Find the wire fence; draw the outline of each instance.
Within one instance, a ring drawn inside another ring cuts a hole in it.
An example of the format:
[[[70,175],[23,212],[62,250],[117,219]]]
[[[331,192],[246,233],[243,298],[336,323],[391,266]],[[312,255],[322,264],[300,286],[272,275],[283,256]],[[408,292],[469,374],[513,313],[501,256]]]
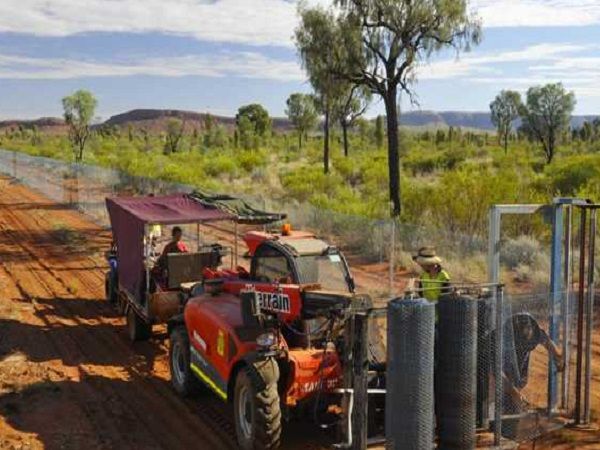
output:
[[[493,430],[496,402],[502,400],[502,438],[512,442],[532,440],[564,425],[573,418],[577,407],[577,379],[583,376],[578,370],[577,357],[593,346],[597,349],[600,344],[598,334],[592,333],[590,340],[578,346],[579,309],[575,275],[572,288],[563,293],[560,303],[566,305],[559,317],[549,306],[550,249],[539,240],[519,235],[518,231],[502,236],[501,277],[506,286],[500,322],[496,322],[497,296],[488,294],[478,296],[476,349],[476,425],[480,431]],[[384,307],[390,299],[401,295],[418,275],[418,268],[410,257],[422,246],[434,244],[454,282],[483,283],[487,278],[487,239],[483,236],[469,236],[437,227],[406,224],[387,219],[377,220],[325,210],[306,203],[271,198],[266,195],[261,197],[242,196],[259,208],[286,213],[294,228],[310,230],[344,251],[351,265],[358,290],[371,296],[378,307]],[[10,176],[61,205],[79,210],[101,226],[110,227],[104,200],[109,196],[160,194],[194,191],[193,187],[159,180],[133,176],[114,170],[80,164],[71,164],[43,157],[34,157],[18,152],[0,150],[0,173]],[[370,354],[373,361],[385,364],[387,325],[386,317],[376,317],[370,328]],[[202,235],[223,240],[231,247],[231,232],[243,233],[248,229],[242,226],[235,230],[229,223],[204,229]],[[548,338],[552,319],[561,323],[559,337],[553,341]],[[594,419],[599,405],[598,395],[593,394],[588,406]],[[593,315],[593,330],[597,329],[598,316],[588,307],[582,314]],[[597,362],[590,361],[590,373],[598,376]],[[598,311],[599,296],[592,295],[590,304]],[[495,323],[502,323],[501,346],[497,346],[499,330]],[[197,231],[189,227],[186,234],[191,238]],[[500,350],[501,371],[497,372],[498,352]],[[500,391],[496,390],[498,375],[502,378]],[[585,410],[584,399],[580,398],[580,408]]]

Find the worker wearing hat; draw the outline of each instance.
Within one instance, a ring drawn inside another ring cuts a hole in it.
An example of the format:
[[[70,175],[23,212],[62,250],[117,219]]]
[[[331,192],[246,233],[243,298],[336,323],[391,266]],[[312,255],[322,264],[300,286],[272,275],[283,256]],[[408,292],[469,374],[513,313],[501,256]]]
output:
[[[419,291],[424,298],[431,302],[437,302],[442,294],[446,293],[450,283],[450,276],[442,267],[442,259],[436,255],[436,250],[432,247],[421,247],[417,255],[413,256],[413,260],[424,270],[419,279]]]

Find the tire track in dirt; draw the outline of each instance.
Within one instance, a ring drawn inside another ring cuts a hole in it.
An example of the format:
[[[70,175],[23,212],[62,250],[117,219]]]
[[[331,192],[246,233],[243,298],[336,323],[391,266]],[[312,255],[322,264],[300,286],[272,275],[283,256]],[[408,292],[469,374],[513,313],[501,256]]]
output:
[[[210,422],[211,428],[214,432],[221,435],[225,441],[230,441],[234,430],[233,423],[224,417],[230,416],[229,412],[221,402],[215,399],[209,397],[199,402],[194,402],[188,401],[188,405],[199,411],[203,417],[210,418]],[[151,379],[157,393],[161,395],[164,401],[172,403],[174,399],[173,393],[171,389],[163,383],[158,384]],[[51,255],[39,261],[44,268],[56,278],[65,284],[60,277],[51,268],[62,261],[54,261]],[[106,316],[106,311],[107,307],[112,312],[106,303],[100,304],[96,302],[89,302],[93,308],[97,310],[99,317]],[[126,367],[128,372],[135,372],[135,374],[140,375],[140,370],[135,366]],[[67,261],[63,261],[62,265],[68,268],[75,265]],[[112,340],[115,334],[113,330],[106,330],[110,335],[110,340]],[[77,311],[67,311],[73,317],[77,317]],[[98,294],[98,288],[89,293],[93,296]],[[34,253],[31,248],[25,246],[29,254]],[[112,346],[113,342],[108,342],[107,347]],[[160,346],[161,350],[166,351],[166,347]],[[175,398],[178,407],[180,401]],[[143,342],[141,345],[137,344],[135,346],[143,346]],[[47,260],[50,264],[43,262]],[[106,340],[105,336],[100,337]],[[22,229],[26,229],[23,225]]]
[[[79,331],[77,321],[73,321],[74,325],[69,321],[47,315],[43,317],[46,327],[58,329],[56,338],[52,338],[52,342],[55,348],[55,353],[62,357],[65,363],[70,366],[75,366],[79,368],[80,377],[84,379],[88,375],[81,367],[87,360],[92,359],[97,360],[96,355],[90,358],[89,351],[85,346],[86,336]],[[42,266],[35,263],[28,263],[28,272],[33,275],[34,280],[26,287],[21,273],[11,273],[11,277],[15,280],[22,291],[27,291],[29,296],[36,297],[65,295],[49,285],[48,281],[39,273]],[[126,427],[117,427],[122,423],[114,420],[115,411],[106,411],[106,417],[100,414],[100,423],[95,424],[95,429],[109,431],[108,436],[119,438],[110,444],[121,445],[128,441],[127,437],[131,431]],[[101,404],[107,400],[113,398],[118,394],[109,391],[101,386],[95,385],[86,389],[86,393],[89,397],[94,399],[96,404]],[[97,419],[102,410],[98,410],[91,416]],[[86,342],[93,348],[99,348],[94,342]],[[131,402],[124,402],[122,398],[122,405],[127,405]],[[152,445],[151,440],[143,444]],[[38,289],[31,289],[32,286],[38,286]],[[89,383],[84,381],[84,385],[88,387]]]
[[[171,410],[162,415],[157,414],[158,419],[152,419],[145,428],[149,435],[155,434],[156,441],[161,443],[163,448],[189,448],[205,440],[210,435],[214,435],[214,430],[203,429],[213,433],[190,433],[190,427],[177,424],[191,425],[185,418],[190,415],[185,405],[181,404],[178,410],[169,405]],[[71,363],[76,364],[87,358],[111,361],[112,353],[116,348],[120,353],[121,358],[131,354],[130,348],[123,352],[123,342],[110,342],[112,349],[106,345],[100,346],[103,350],[90,355],[90,348],[98,347],[98,341],[94,338],[100,336],[90,336],[86,333],[80,333],[76,327],[87,324],[80,320],[73,320],[74,326],[69,329],[69,333],[65,332],[60,334],[60,340],[54,342],[58,348],[58,353]],[[32,285],[42,289],[35,289],[28,295],[42,297],[59,297],[75,301],[74,297],[65,288],[61,289],[54,286],[49,286],[47,278],[52,282],[53,275],[47,264],[39,263],[44,259],[38,258],[34,250],[13,240],[13,245],[19,246],[28,253],[33,262],[27,262],[26,275],[33,276],[33,280],[24,280],[22,274],[13,274],[22,290],[29,291]],[[138,396],[143,398],[149,404],[136,404],[145,413],[143,406],[151,406],[155,412],[164,409],[169,409],[168,402],[157,402],[154,398],[154,386],[144,385],[143,380],[135,379],[131,382],[133,394],[125,398],[120,398],[122,404],[136,403]],[[53,320],[50,315],[44,315],[48,326],[60,325],[68,325],[69,321],[59,319]],[[56,308],[56,312],[66,317],[75,316],[77,311],[61,306]],[[17,219],[13,213],[9,213],[17,224],[16,229],[25,230],[29,227]],[[210,447],[222,448],[224,443],[215,439],[211,439]],[[165,427],[167,423],[172,429],[172,433],[167,434],[167,438],[161,437],[165,434]],[[202,430],[202,423],[198,420],[194,420],[194,428]],[[122,374],[110,369],[109,374],[122,379]],[[138,385],[142,385],[147,390],[152,390],[151,395],[140,390]],[[99,429],[110,430],[105,422]],[[132,431],[125,428],[121,434],[126,435]],[[70,355],[78,355],[74,361]],[[116,430],[111,430],[113,435],[117,435]],[[15,251],[18,249],[14,247],[8,251]],[[170,412],[174,419],[168,418]],[[110,335],[116,336],[113,330]],[[65,343],[71,344],[65,348]],[[110,424],[115,420],[108,420]],[[113,392],[113,397],[118,394]],[[153,418],[153,413],[148,416]],[[169,398],[173,398],[172,392]],[[130,409],[130,413],[136,413]],[[149,441],[144,444],[151,444]]]
[[[78,367],[82,359],[81,353],[59,321],[53,322],[43,315],[41,319],[46,329],[55,330],[55,333],[46,333],[49,339],[41,339],[32,345],[40,346],[39,357],[47,356],[48,359],[55,357],[60,357],[66,366]],[[102,408],[92,412],[89,405],[96,404],[102,404],[106,397],[100,394],[86,383],[82,383],[82,392],[87,400],[80,399],[69,395],[70,399],[85,411],[95,430],[104,430],[107,436],[111,436],[111,441],[105,443],[118,445],[123,443],[124,439],[120,439],[121,435],[126,436],[118,431],[113,420],[107,412],[103,414]],[[38,266],[33,263],[28,263],[25,271],[14,272],[5,266],[6,271],[17,287],[26,297],[35,301],[35,298],[43,297],[54,294],[43,278],[37,274]],[[102,446],[103,440],[99,434],[96,443]],[[7,248],[6,244],[2,243],[2,247]],[[113,437],[117,439],[112,441]]]

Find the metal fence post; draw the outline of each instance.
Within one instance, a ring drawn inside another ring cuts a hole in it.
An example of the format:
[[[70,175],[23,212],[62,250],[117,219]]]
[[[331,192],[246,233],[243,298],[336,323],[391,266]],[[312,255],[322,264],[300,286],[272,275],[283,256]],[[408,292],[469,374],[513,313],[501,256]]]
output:
[[[499,248],[500,244],[500,226],[501,214],[499,208],[496,206],[491,206],[489,213],[489,227],[488,250],[488,283],[499,283],[500,250]]]
[[[578,306],[577,329],[577,351],[576,360],[575,415],[575,425],[581,424],[581,393],[583,354],[583,327],[585,287],[585,262],[586,256],[585,249],[586,245],[587,217],[587,210],[582,207],[580,217],[581,222],[580,227],[579,257],[580,261],[578,287]]]
[[[357,406],[353,409],[351,418],[352,426],[352,449],[357,450],[363,450],[367,448],[368,392],[367,393],[368,381],[368,315],[365,313],[355,313],[352,318],[353,323],[352,368],[353,373],[352,380],[352,385],[354,396],[354,401]]]
[[[496,302],[495,315],[495,325],[496,329],[495,333],[494,366],[495,389],[494,410],[494,445],[499,446],[501,441],[502,431],[503,394],[503,343],[503,316],[504,290],[503,286],[499,284],[496,289],[495,302]]]
[[[588,262],[588,273],[587,286],[588,292],[586,318],[586,343],[585,366],[584,395],[584,423],[589,424],[591,419],[590,402],[591,368],[592,336],[592,331],[594,316],[593,309],[594,305],[595,271],[595,247],[596,225],[596,209],[590,210],[590,226]]]
[[[554,342],[558,341],[559,333],[559,323],[557,319],[561,311],[561,307],[562,281],[562,266],[563,260],[562,256],[563,244],[563,217],[564,205],[554,203],[554,210],[552,232],[551,265],[550,296],[549,301],[549,337]],[[547,414],[551,414],[556,404],[557,392],[557,368],[551,356],[549,356],[548,371],[547,406]]]
[[[501,212],[498,206],[495,205],[490,208],[489,214],[488,241],[488,282],[494,284],[499,283],[500,255],[500,236]],[[499,288],[493,289],[493,299],[495,306],[491,313],[490,322],[494,324],[496,328],[496,345],[494,351],[494,367],[493,372],[496,380],[502,379],[502,357],[500,352],[502,341],[498,340],[502,337],[501,323],[502,309],[497,307],[501,301],[499,298]],[[501,424],[496,423],[501,420],[502,406],[500,399],[503,387],[496,382],[495,393],[492,402],[487,401],[483,407],[487,406],[488,410],[482,411],[481,423],[485,423],[493,415],[495,422],[494,428],[495,442],[497,438],[499,446],[501,431]]]
[[[573,214],[573,206],[568,206],[567,210],[564,249],[564,296],[562,306],[562,332],[563,330],[562,350],[563,358],[567,366],[570,360],[570,348],[569,344],[571,331],[570,322],[570,302],[572,278],[571,272],[572,258],[572,236]],[[569,393],[569,372],[568,367],[566,367],[562,374],[561,395],[561,406],[564,410],[568,407]]]

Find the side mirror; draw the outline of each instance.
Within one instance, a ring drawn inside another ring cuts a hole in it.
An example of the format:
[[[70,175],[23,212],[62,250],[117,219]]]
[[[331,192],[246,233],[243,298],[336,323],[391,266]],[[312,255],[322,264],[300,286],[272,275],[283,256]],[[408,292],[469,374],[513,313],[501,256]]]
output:
[[[350,290],[350,292],[354,293],[355,291],[356,285],[355,287],[355,282],[354,278],[350,276],[349,278],[348,276],[348,283]]]

